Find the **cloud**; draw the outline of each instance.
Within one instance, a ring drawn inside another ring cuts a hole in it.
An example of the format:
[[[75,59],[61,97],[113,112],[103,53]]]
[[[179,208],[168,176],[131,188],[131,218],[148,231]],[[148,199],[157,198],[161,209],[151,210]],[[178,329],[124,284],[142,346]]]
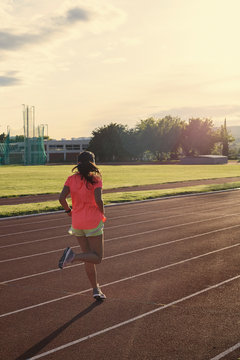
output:
[[[38,34],[32,35],[34,34],[23,34],[19,35],[13,34],[6,32],[1,31],[0,34],[0,49],[8,50],[12,50],[17,49],[24,46],[32,43],[36,43],[44,39],[44,37],[48,34]]]
[[[1,20],[0,29],[0,48],[1,70],[0,75],[3,75],[1,86],[4,84],[13,85],[19,84],[29,86],[35,84],[40,84],[45,81],[49,73],[53,74],[72,69],[72,61],[75,62],[80,50],[85,44],[88,36],[97,35],[101,33],[114,31],[118,27],[126,20],[126,13],[122,10],[112,5],[106,0],[102,0],[100,5],[99,0],[90,0],[83,2],[80,0],[61,0],[60,2],[56,0],[42,0],[36,3],[29,0],[2,0],[5,6],[0,6],[0,16]],[[95,56],[92,51],[92,58],[99,57],[100,60],[104,60],[104,54],[99,55],[95,49]],[[12,68],[17,69],[18,73],[16,77],[7,73]]]
[[[231,115],[238,115],[240,112],[240,105],[218,105],[214,106],[207,106],[191,107],[187,107],[171,108],[167,110],[164,110],[156,112],[151,115],[152,116],[160,117],[169,115],[183,117],[183,118],[200,117],[225,117]]]
[[[0,76],[0,87],[5,87],[9,86],[18,85],[20,84],[20,79],[16,77],[12,76]]]
[[[55,17],[50,19],[49,24],[44,24],[46,25],[41,27],[34,32],[32,32],[30,28],[29,31],[25,33],[14,33],[7,31],[0,31],[0,49],[5,50],[13,50],[18,49],[27,45],[36,44],[49,40],[53,35],[60,32],[66,28],[79,22],[86,22],[90,21],[91,16],[89,11],[83,9],[78,7],[74,7],[66,11],[66,12],[63,16]]]
[[[90,14],[86,10],[76,7],[71,9],[67,12],[66,19],[69,23],[74,23],[80,21],[88,21],[90,18]]]

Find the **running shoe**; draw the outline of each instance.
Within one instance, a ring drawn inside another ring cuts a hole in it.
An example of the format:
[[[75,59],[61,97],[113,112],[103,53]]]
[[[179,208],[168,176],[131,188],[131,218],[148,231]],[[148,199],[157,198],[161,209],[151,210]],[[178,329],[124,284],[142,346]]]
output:
[[[64,251],[62,256],[59,261],[59,264],[58,265],[60,269],[63,269],[64,266],[69,263],[74,259],[75,255],[71,248],[69,247],[67,247]]]
[[[98,288],[94,288],[93,291],[93,296],[95,300],[100,301],[105,300],[106,298],[105,294],[103,294],[100,288],[101,287],[96,287]]]

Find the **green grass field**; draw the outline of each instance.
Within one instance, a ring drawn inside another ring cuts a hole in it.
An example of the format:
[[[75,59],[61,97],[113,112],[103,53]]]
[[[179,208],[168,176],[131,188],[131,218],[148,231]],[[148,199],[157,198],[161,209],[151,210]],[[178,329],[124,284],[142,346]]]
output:
[[[173,189],[152,190],[146,191],[122,192],[110,193],[103,196],[105,205],[115,203],[144,200],[164,197],[168,196],[181,195],[195,193],[201,193],[211,191],[227,190],[230,189],[240,188],[240,181],[235,183],[230,183],[218,185],[202,185],[185,187],[181,187]],[[51,211],[62,210],[62,209],[58,201],[47,201],[47,202],[27,204],[11,205],[5,205],[1,206],[0,217],[5,217],[21,215],[26,214],[41,213]],[[71,206],[71,200],[68,200],[68,201]]]
[[[236,164],[229,164],[225,165],[197,165],[193,166],[175,165],[145,165],[99,166],[103,176],[104,189],[153,184],[179,182],[188,180],[211,179],[219,178],[236,177],[240,176],[240,165]],[[7,197],[23,195],[54,193],[59,193],[66,179],[71,173],[72,166],[66,165],[61,165],[57,166],[0,166],[0,197]],[[179,183],[179,188],[147,191],[121,192],[104,194],[104,203],[106,204],[131,201],[136,200],[143,200],[166,196],[171,196],[181,194],[197,193],[217,190],[239,188],[240,182],[232,183],[228,183],[226,178],[226,183],[219,185],[207,185],[183,187]],[[61,207],[58,201],[47,201],[49,202],[1,206],[0,213],[0,217],[43,212],[48,211],[60,210]]]
[[[190,180],[209,179],[240,176],[240,165],[236,164],[229,164],[225,165],[141,165],[99,166],[103,176],[104,189],[152,184],[167,183]],[[71,174],[72,165],[60,165],[56,166],[0,166],[0,197],[5,197],[38,194],[55,193],[59,193],[66,179]]]

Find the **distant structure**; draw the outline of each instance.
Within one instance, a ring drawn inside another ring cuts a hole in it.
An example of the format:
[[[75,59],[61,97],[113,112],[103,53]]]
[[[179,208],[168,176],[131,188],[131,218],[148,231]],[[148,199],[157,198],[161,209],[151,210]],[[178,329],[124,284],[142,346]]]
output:
[[[73,138],[70,140],[63,139],[59,140],[45,140],[44,142],[44,146],[47,158],[47,162],[50,163],[60,163],[65,162],[76,163],[77,159],[77,155],[81,152],[85,150],[87,150],[91,138],[89,137],[80,137],[78,138]]]
[[[185,157],[180,160],[180,163],[184,165],[206,165],[213,164],[211,165],[218,164],[224,164],[228,163],[228,158],[227,156],[215,155],[200,155],[198,156],[189,156]]]
[[[46,160],[46,155],[44,147],[44,129],[45,125],[35,126],[35,107],[33,106],[23,105],[23,130],[17,136],[13,136],[10,128],[8,126],[8,131],[7,136],[5,142],[1,144],[0,149],[0,164],[13,164],[36,165],[45,164]]]

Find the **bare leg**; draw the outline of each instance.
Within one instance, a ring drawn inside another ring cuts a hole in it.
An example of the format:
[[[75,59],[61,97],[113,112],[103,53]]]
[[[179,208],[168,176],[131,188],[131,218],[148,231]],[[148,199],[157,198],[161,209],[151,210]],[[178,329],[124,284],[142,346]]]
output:
[[[97,264],[101,262],[103,254],[103,236],[102,235],[98,236],[92,237],[85,238],[87,237],[77,237],[77,239],[81,248],[83,252],[84,253],[76,254],[74,260],[72,261],[80,261],[84,262],[86,273],[93,288],[95,288],[98,286],[97,279],[97,275],[96,268],[95,264]]]
[[[98,235],[100,236],[84,237],[76,237],[80,245],[83,244],[85,251],[82,252],[84,253],[79,253],[75,254],[74,262],[77,261],[87,262],[95,264],[97,264],[101,263],[103,254],[103,235]]]

